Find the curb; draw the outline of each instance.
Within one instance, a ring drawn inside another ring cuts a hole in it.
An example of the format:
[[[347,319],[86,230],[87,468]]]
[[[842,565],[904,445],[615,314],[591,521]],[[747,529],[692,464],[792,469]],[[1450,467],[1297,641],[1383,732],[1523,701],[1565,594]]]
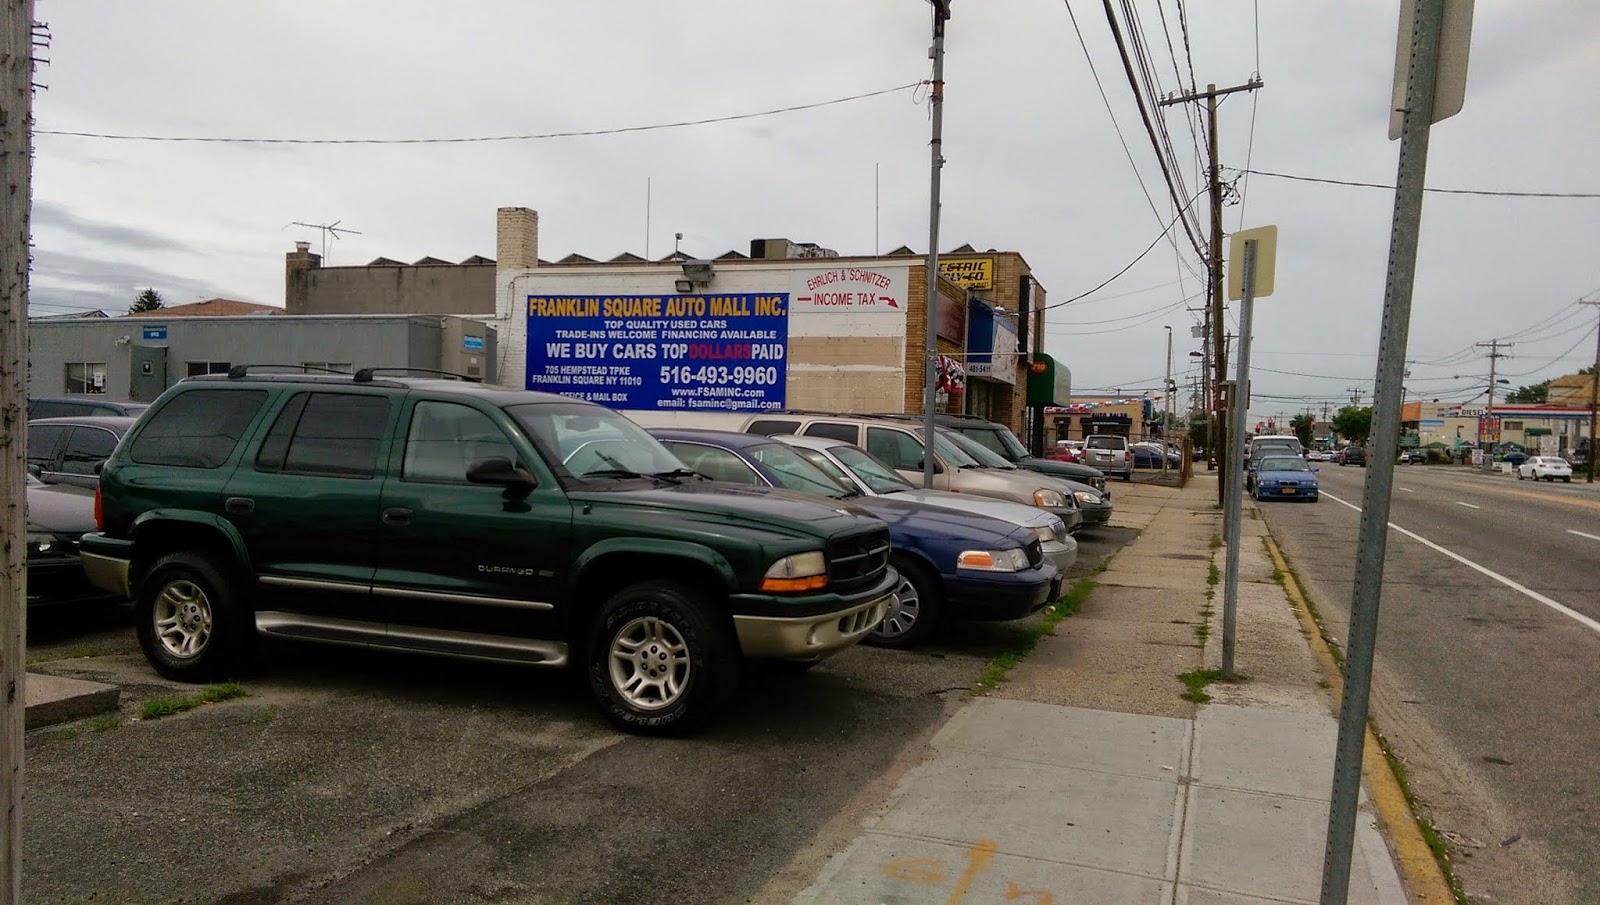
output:
[[[1381,745],[1369,723],[1366,729],[1363,750],[1363,776],[1368,784],[1380,822],[1394,845],[1396,858],[1407,887],[1422,901],[1451,903],[1457,899],[1417,825],[1418,817],[1412,810],[1393,772],[1384,758]],[[1343,692],[1343,675],[1296,581],[1275,541],[1268,535],[1263,538],[1275,567],[1284,576],[1283,587],[1308,635],[1317,659],[1328,677],[1331,698],[1336,712]]]

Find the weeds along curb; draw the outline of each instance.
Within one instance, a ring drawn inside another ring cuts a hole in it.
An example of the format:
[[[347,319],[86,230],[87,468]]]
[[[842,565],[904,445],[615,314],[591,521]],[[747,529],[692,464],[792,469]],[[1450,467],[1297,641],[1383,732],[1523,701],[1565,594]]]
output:
[[[1374,730],[1370,721],[1366,729],[1363,759],[1363,775],[1369,785],[1378,817],[1393,843],[1400,869],[1411,892],[1422,901],[1468,903],[1450,866],[1450,855],[1444,840],[1428,820],[1416,813],[1416,799],[1405,780],[1404,768]],[[1321,618],[1303,592],[1293,568],[1270,536],[1262,538],[1285,592],[1302,625],[1318,661],[1327,676],[1326,682],[1337,710],[1343,691],[1343,654],[1335,643],[1330,643]]]
[[[1041,638],[1053,634],[1056,624],[1080,611],[1084,601],[1097,583],[1092,576],[1078,580],[1045,617],[1025,634],[1012,648],[997,655],[985,669],[966,696],[971,697],[984,695],[1008,679],[1008,675],[1037,645]],[[1106,569],[1110,557],[1091,574],[1098,575]]]

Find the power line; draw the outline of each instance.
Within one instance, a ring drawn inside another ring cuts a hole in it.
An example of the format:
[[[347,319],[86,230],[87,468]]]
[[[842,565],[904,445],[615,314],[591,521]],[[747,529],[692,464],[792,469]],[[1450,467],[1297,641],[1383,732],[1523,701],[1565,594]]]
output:
[[[1199,193],[1188,201],[1179,212],[1178,216],[1167,224],[1159,236],[1137,256],[1120,270],[1090,290],[1060,302],[1050,303],[1039,310],[1045,311],[1066,305],[1090,295],[1109,284],[1127,272],[1154,249],[1177,223],[1184,213],[1203,193]]]
[[[1156,308],[1120,317],[1096,321],[1076,322],[1061,322],[1055,326],[1084,326],[1099,325],[1129,320],[1153,314],[1165,313],[1176,309],[1199,297],[1203,293],[1196,293],[1172,303]]]
[[[1566,192],[1536,192],[1518,191],[1438,188],[1424,188],[1425,192],[1448,194],[1503,197],[1560,198],[1600,199],[1600,193]],[[1247,167],[1238,171],[1242,173],[1304,182],[1394,190],[1396,186],[1385,184],[1286,174],[1267,171],[1254,170]]]
[[[337,145],[393,145],[510,142],[596,136],[654,131],[759,118],[831,106],[909,90],[923,84],[920,80],[898,86],[822,101],[751,112],[699,119],[625,127],[514,135],[395,139],[373,138],[326,139],[146,135],[36,129],[32,134],[128,141],[254,144]]]

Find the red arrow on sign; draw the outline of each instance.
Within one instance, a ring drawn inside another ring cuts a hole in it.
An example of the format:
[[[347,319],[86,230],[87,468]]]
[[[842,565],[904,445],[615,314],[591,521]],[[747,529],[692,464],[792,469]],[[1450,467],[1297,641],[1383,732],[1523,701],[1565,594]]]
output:
[[[897,301],[893,297],[883,296],[877,297],[888,304],[889,306],[899,308]]]

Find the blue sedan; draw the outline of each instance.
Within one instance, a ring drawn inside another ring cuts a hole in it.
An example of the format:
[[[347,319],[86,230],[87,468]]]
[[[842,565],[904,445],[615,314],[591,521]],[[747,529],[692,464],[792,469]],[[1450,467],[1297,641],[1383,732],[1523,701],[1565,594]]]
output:
[[[1254,470],[1254,497],[1259,501],[1270,499],[1305,499],[1315,503],[1319,498],[1318,480],[1315,476],[1316,469],[1312,467],[1300,456],[1267,456],[1260,459]]]
[[[649,431],[691,469],[714,480],[792,490],[844,500],[887,523],[892,539],[891,561],[903,579],[888,613],[867,640],[882,647],[907,648],[926,640],[944,617],[1009,621],[1030,616],[1060,598],[1063,576],[1043,554],[1040,542],[1030,528],[992,518],[926,504],[864,495],[843,487],[787,444],[762,435],[720,431],[658,429]]]

